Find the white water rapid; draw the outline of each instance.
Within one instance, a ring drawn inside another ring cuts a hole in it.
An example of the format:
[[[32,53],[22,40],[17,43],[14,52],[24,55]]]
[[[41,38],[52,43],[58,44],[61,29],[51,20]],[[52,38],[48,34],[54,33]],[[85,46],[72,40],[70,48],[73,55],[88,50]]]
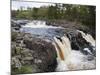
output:
[[[44,21],[34,20],[28,23],[24,26],[22,27],[26,27],[35,28],[60,28],[62,27],[58,27],[49,25],[50,26],[46,25],[46,22]]]

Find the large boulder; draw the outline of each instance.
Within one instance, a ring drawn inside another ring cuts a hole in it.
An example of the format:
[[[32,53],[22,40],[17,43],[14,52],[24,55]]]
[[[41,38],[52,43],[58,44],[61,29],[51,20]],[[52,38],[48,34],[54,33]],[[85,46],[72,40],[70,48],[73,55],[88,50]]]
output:
[[[56,67],[57,63],[56,60],[57,54],[56,56],[56,51],[54,47],[51,42],[47,42],[47,41],[40,39],[34,38],[28,39],[30,38],[24,38],[24,44],[27,46],[25,47],[33,51],[34,51],[33,54],[33,59],[34,57],[33,63],[38,66],[38,67],[41,71],[42,72],[43,72],[48,71],[46,72],[54,71]]]
[[[27,33],[22,33],[16,32],[14,33],[13,31],[13,34],[16,34],[16,37],[13,38],[11,45],[12,49],[11,47],[12,51],[12,62],[11,60],[12,64],[11,63],[12,67],[12,74],[22,74],[27,73],[42,72],[50,72],[55,71],[56,65],[57,67],[57,62],[56,60],[57,56],[55,48],[52,44],[51,42],[48,42],[42,39],[38,38],[32,37],[32,35]]]

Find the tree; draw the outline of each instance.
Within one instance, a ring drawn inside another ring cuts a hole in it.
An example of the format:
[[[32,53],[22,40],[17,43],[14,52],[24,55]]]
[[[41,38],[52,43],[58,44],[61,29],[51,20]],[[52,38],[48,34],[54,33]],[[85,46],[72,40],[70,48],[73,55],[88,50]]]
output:
[[[34,19],[38,19],[38,13],[37,15],[38,11],[38,8],[33,8],[31,13],[32,15],[33,20]]]

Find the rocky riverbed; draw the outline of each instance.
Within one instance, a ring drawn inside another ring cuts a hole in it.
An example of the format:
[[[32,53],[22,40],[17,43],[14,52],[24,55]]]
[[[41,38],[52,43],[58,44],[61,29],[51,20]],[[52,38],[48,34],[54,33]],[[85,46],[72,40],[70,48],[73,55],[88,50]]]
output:
[[[69,38],[71,45],[72,50],[80,51],[82,54],[87,55],[91,55],[92,57],[88,59],[89,61],[93,60],[96,55],[96,53],[93,46],[82,37],[81,33],[80,33],[76,30],[82,30],[86,33],[92,33],[90,32],[92,31],[88,32],[90,30],[86,27],[80,27],[74,26],[77,24],[73,24],[71,23],[70,25],[65,23],[62,24],[60,21],[59,26],[64,27],[60,29],[58,28],[52,28],[52,26],[56,26],[59,24],[55,23],[46,23],[49,25],[53,24],[49,28],[45,28],[47,27],[46,25],[44,30],[46,29],[46,36],[44,36],[45,34],[44,32],[40,34],[36,33],[39,35],[34,34],[35,32],[33,31],[29,32],[25,32],[26,29],[20,32],[21,28],[24,28],[22,24],[18,23],[12,21],[11,28],[12,28],[11,33],[11,57],[12,55],[11,61],[12,73],[13,75],[18,74],[29,73],[46,72],[52,72],[56,71],[57,65],[58,65],[57,60],[57,53],[55,48],[53,44],[51,43],[54,42],[53,36],[57,36],[55,37],[62,41],[61,38],[64,34],[65,35]],[[34,28],[27,27],[29,31],[30,30],[34,30]],[[84,49],[88,48],[91,53],[91,54],[86,50]],[[27,22],[25,21],[22,23],[24,24]],[[29,22],[28,20],[27,23]],[[29,24],[28,26],[30,26]],[[36,30],[38,30],[37,28]],[[49,34],[48,32],[49,30]]]

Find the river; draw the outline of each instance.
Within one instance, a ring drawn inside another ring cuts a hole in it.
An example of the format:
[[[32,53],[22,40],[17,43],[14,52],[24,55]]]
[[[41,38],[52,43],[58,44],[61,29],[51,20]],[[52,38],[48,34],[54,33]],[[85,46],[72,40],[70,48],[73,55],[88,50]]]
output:
[[[88,54],[87,55],[83,54],[80,50],[76,51],[78,50],[72,50],[71,46],[71,42],[67,36],[64,36],[64,34],[63,30],[65,30],[65,28],[59,26],[59,27],[54,26],[50,25],[48,26],[45,21],[33,20],[34,21],[30,21],[24,25],[22,27],[20,30],[21,32],[30,33],[34,36],[32,37],[36,37],[46,39],[52,40],[53,43],[57,51],[57,57],[58,55],[57,59],[58,65],[56,71],[61,71],[74,70],[78,70],[91,69],[95,69],[96,65],[94,64],[96,64],[95,57],[93,54],[92,50],[89,50],[89,48],[84,48],[83,50],[84,52],[88,52]],[[93,45],[93,49],[95,52],[95,41],[90,34],[86,34],[83,32],[78,30],[77,32],[81,33],[81,34],[84,39],[85,40],[91,44],[92,47]],[[58,48],[59,45],[60,51]],[[56,37],[60,37],[59,39]],[[62,52],[62,56],[61,54]],[[90,59],[92,60],[89,60]]]

